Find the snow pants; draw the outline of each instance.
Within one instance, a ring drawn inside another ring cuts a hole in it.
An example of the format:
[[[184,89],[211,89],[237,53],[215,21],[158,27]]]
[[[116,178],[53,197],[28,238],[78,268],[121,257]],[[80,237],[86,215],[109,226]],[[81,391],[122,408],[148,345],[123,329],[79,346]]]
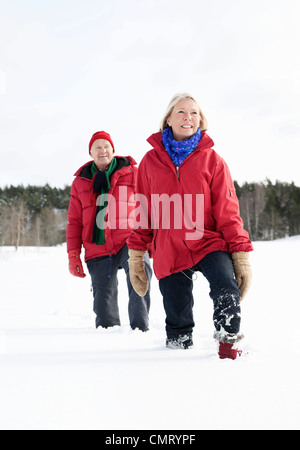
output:
[[[106,328],[121,325],[119,312],[118,299],[118,281],[117,274],[119,269],[124,269],[126,274],[129,299],[128,310],[130,325],[132,329],[138,328],[143,331],[147,331],[149,327],[150,291],[150,283],[152,276],[152,270],[148,253],[144,256],[145,268],[149,283],[149,289],[144,297],[140,297],[134,290],[130,281],[129,275],[128,254],[128,248],[126,243],[117,254],[104,256],[91,259],[87,261],[87,266],[91,277],[94,301],[94,311],[96,315],[96,329],[100,326]]]
[[[240,293],[237,282],[235,278],[232,260],[229,253],[222,251],[216,251],[207,255],[194,267],[171,275],[159,280],[159,285],[163,298],[164,306],[166,314],[166,332],[169,339],[176,339],[179,335],[191,334],[195,325],[193,315],[194,298],[193,297],[193,283],[192,276],[195,270],[202,272],[208,281],[210,286],[210,297],[213,299],[214,311],[213,319],[215,328],[217,332],[224,331],[231,334],[238,334],[240,329]]]

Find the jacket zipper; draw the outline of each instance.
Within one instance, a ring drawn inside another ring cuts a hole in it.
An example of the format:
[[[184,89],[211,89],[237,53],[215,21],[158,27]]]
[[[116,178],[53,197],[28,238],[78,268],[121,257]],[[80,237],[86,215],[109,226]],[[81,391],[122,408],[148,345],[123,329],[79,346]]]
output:
[[[179,166],[176,166],[176,170],[178,181],[179,179]]]

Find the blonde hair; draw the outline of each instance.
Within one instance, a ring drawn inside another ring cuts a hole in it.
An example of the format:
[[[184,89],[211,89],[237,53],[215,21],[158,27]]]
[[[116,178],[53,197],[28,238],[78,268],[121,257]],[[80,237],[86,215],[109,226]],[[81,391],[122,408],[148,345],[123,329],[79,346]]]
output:
[[[168,106],[165,114],[161,122],[160,130],[161,132],[166,128],[169,126],[167,122],[175,106],[180,100],[185,99],[190,99],[194,101],[197,105],[199,109],[200,117],[200,127],[199,127],[201,131],[206,131],[208,128],[208,123],[197,101],[191,94],[187,93],[179,93],[175,95],[174,95],[170,102]]]

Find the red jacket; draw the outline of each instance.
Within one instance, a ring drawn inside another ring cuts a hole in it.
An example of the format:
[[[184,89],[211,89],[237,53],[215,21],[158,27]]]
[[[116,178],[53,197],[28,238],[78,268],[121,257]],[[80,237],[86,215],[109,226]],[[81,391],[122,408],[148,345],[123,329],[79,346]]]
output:
[[[115,199],[115,202],[109,200],[109,205],[106,210],[106,221],[109,221],[108,215],[114,215],[113,223],[108,225],[105,230],[105,244],[97,245],[91,242],[92,230],[94,223],[94,219],[96,212],[96,200],[99,194],[91,194],[91,188],[93,181],[91,170],[92,161],[81,167],[75,174],[76,177],[71,186],[71,197],[68,214],[67,237],[67,251],[77,249],[81,250],[82,244],[85,249],[85,261],[97,257],[117,253],[124,245],[130,233],[131,229],[128,222],[128,216],[134,209],[134,195],[136,183],[136,178],[137,168],[135,167],[136,163],[132,157],[116,157],[118,165],[110,179],[111,188],[108,193]]]
[[[153,263],[155,273],[158,279],[191,267],[196,264],[208,253],[219,250],[230,252],[250,252],[253,248],[248,234],[243,228],[243,223],[239,213],[239,205],[229,170],[225,162],[212,148],[214,144],[212,140],[206,133],[202,133],[202,137],[195,151],[186,158],[179,168],[176,168],[161,142],[161,133],[155,133],[147,141],[154,147],[144,157],[139,166],[137,182],[137,194],[143,194],[147,200],[144,206],[144,213],[148,218],[148,225],[133,230],[127,242],[129,248],[140,250],[146,250],[148,244],[153,240]],[[198,198],[204,199],[204,214],[202,214],[202,227],[186,225],[183,220],[180,228],[176,216],[180,213],[182,217],[186,217],[184,202],[193,222],[198,225],[197,218],[196,194],[204,194]],[[165,203],[163,207],[155,205],[154,198],[151,194],[167,194],[166,198],[173,198],[182,199],[182,204],[178,203],[172,210],[172,201],[169,215],[167,210],[170,204]],[[166,213],[170,216],[170,227],[167,226]],[[186,200],[189,196],[194,200],[189,204]],[[165,226],[162,225],[165,218]]]

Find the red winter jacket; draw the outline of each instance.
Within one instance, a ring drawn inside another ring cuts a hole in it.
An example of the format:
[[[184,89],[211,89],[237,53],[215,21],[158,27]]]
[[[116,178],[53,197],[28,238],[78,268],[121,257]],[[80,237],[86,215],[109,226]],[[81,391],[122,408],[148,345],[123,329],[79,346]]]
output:
[[[131,229],[128,223],[128,216],[134,209],[134,195],[136,183],[136,178],[137,168],[135,167],[136,163],[132,157],[116,157],[117,161],[117,166],[110,179],[111,190],[107,193],[115,198],[115,202],[109,200],[109,205],[106,210],[106,221],[108,221],[108,225],[105,230],[105,244],[97,245],[91,242],[92,231],[96,212],[96,200],[99,194],[91,194],[91,188],[93,181],[91,170],[93,161],[87,163],[78,170],[75,174],[76,177],[72,184],[71,191],[71,197],[68,214],[67,237],[67,251],[77,249],[81,250],[82,244],[85,249],[85,261],[97,257],[117,253],[124,245],[130,233]],[[110,225],[108,215],[115,216]]]
[[[147,141],[154,147],[144,157],[139,166],[137,184],[137,198],[139,193],[144,200],[143,213],[148,219],[148,223],[133,230],[127,242],[129,248],[139,250],[146,250],[147,244],[153,240],[153,263],[155,273],[158,279],[191,267],[198,263],[208,253],[219,250],[230,252],[250,252],[253,248],[248,234],[243,228],[243,223],[239,213],[239,206],[234,187],[229,170],[225,162],[212,148],[214,144],[211,138],[204,132],[198,146],[184,161],[177,169],[161,142],[161,133],[153,134]],[[204,214],[202,214],[202,226],[192,228],[191,222],[187,226],[182,219],[180,227],[178,224],[178,215],[182,218],[192,214],[191,220],[198,225],[199,221],[196,214],[201,208],[196,205],[196,198],[204,199]],[[163,207],[155,202],[152,194],[165,194],[165,202]],[[172,203],[167,201],[171,197],[177,201],[174,208]],[[187,201],[188,197],[193,199],[192,204]],[[167,213],[170,217],[170,227],[168,224]],[[189,213],[185,213],[184,207]]]

